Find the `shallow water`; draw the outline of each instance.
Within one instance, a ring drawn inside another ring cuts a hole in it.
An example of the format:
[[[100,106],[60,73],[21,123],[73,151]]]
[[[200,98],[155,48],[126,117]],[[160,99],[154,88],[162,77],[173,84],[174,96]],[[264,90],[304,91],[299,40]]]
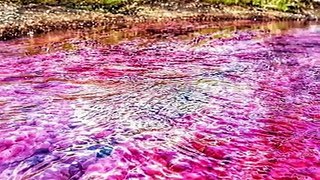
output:
[[[202,28],[195,32],[178,36],[167,35],[160,37],[146,34],[117,32],[113,35],[78,36],[75,32],[61,33],[0,43],[0,179],[200,179],[320,179],[320,26],[288,23],[276,23],[260,24],[246,23],[245,27],[236,28],[232,25],[227,28]]]

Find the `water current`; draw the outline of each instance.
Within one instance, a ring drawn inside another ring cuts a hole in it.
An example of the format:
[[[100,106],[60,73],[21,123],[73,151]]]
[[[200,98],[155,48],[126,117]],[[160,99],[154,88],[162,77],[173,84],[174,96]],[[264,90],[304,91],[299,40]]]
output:
[[[320,26],[314,24],[292,23],[267,23],[259,24],[247,22],[242,26],[229,25],[224,27],[214,28],[208,25],[193,32],[179,35],[166,34],[156,35],[134,31],[114,31],[101,34],[82,34],[78,32],[57,32],[36,37],[0,42],[0,179],[64,180],[71,179],[184,179],[188,180],[223,179],[320,179]]]

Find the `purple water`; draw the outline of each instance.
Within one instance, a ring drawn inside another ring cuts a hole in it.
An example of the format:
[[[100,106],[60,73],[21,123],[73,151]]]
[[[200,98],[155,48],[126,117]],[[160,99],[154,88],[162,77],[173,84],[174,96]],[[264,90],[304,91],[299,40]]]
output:
[[[320,179],[320,26],[314,25],[289,26],[285,23],[270,23],[258,25],[252,25],[242,28],[203,29],[186,35],[156,37],[149,35],[126,38],[120,31],[121,37],[96,35],[92,38],[80,38],[72,32],[68,35],[59,34],[43,37],[28,38],[0,43],[0,179],[200,179]]]

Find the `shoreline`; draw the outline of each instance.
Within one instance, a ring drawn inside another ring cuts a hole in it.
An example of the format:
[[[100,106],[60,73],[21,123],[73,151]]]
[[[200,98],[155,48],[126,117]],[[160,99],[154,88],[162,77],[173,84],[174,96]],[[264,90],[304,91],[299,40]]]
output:
[[[0,10],[4,11],[0,15],[0,40],[4,41],[26,36],[31,36],[58,30],[79,30],[89,28],[94,28],[101,27],[110,30],[131,27],[138,23],[145,23],[150,24],[156,22],[178,21],[199,22],[235,21],[238,20],[263,21],[317,21],[318,17],[314,15],[289,13],[270,10],[265,10],[257,8],[248,8],[236,6],[227,6],[219,7],[211,6],[208,8],[203,8],[199,11],[184,9],[178,12],[163,7],[141,6],[141,10],[134,15],[115,14],[102,12],[74,9],[69,9],[64,7],[50,6],[27,6],[5,3],[0,3]],[[149,31],[153,33],[160,33],[164,32],[156,29],[150,29]]]

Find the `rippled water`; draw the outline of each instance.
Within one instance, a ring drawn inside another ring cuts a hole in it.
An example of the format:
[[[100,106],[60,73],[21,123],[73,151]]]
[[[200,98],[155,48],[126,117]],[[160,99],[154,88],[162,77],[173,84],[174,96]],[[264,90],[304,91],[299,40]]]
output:
[[[206,28],[187,35],[159,37],[143,35],[128,38],[123,36],[97,36],[87,39],[75,37],[75,32],[58,34],[45,38],[41,37],[4,42],[0,42],[0,179],[200,179],[320,179],[320,25],[301,25],[279,29],[278,23],[271,23],[242,28],[212,29]]]

